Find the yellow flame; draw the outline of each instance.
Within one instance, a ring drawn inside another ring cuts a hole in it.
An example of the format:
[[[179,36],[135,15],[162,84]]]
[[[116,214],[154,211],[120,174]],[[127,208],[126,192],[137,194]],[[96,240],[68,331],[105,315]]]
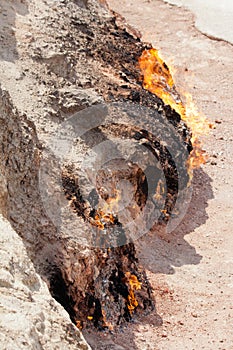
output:
[[[111,322],[107,321],[106,313],[104,309],[102,309],[103,325],[103,327],[107,327],[110,331],[113,331],[114,328]]]
[[[141,289],[142,283],[138,281],[137,277],[134,275],[130,274],[129,279],[129,284],[132,290],[137,290]]]
[[[129,292],[128,298],[128,302],[127,307],[130,313],[131,315],[133,311],[138,305],[138,302],[135,297],[133,290],[130,289]]]
[[[104,205],[102,209],[98,209],[96,212],[94,219],[90,219],[91,224],[97,227],[101,230],[104,230],[106,224],[111,223],[109,224],[114,224],[115,220],[114,213],[118,214],[117,213],[118,211],[119,201],[121,198],[121,194],[119,190],[115,189],[114,194],[112,197],[110,197],[106,200]]]
[[[129,291],[127,307],[131,315],[133,311],[138,305],[138,301],[136,299],[134,292],[136,290],[140,290],[142,285],[142,283],[138,281],[137,277],[129,272],[126,272],[125,275],[125,279],[129,286]]]
[[[178,93],[177,93],[171,72],[171,68],[167,66],[160,56],[158,50],[154,49],[144,51],[139,59],[139,64],[143,77],[143,87],[149,91],[155,94],[163,100],[164,104],[169,105],[180,115],[192,132],[191,143],[192,141],[193,148],[188,161],[188,165],[189,169],[193,169],[206,162],[206,155],[202,148],[202,144],[199,138],[202,135],[207,133],[211,125],[204,116],[200,116],[190,94],[188,93],[184,93],[185,104],[184,105]]]

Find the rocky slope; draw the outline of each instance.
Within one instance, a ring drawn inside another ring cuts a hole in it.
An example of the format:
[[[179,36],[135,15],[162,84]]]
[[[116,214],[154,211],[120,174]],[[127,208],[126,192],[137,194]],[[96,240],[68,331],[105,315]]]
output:
[[[37,1],[15,0],[8,1],[2,0],[0,7],[0,36],[1,40],[0,57],[0,120],[1,124],[0,133],[1,150],[0,157],[1,185],[2,189],[0,199],[2,213],[15,231],[7,224],[3,223],[9,230],[9,240],[16,242],[16,231],[22,239],[27,251],[22,248],[22,241],[18,238],[21,248],[11,252],[16,260],[21,261],[23,267],[18,270],[19,277],[18,282],[25,292],[24,299],[28,294],[40,293],[57,305],[50,296],[44,283],[36,273],[40,274],[47,283],[52,294],[67,310],[71,318],[79,327],[86,326],[107,327],[112,330],[112,326],[131,319],[131,311],[137,308],[139,314],[153,309],[151,289],[144,270],[138,264],[134,243],[125,241],[126,245],[109,249],[93,249],[77,240],[79,236],[88,240],[91,234],[86,221],[86,207],[79,213],[82,202],[76,182],[78,176],[73,168],[64,167],[65,177],[63,184],[67,196],[63,198],[64,207],[58,208],[70,212],[60,229],[53,220],[53,209],[58,205],[52,194],[47,207],[42,195],[45,187],[47,192],[56,193],[56,169],[49,153],[49,147],[59,125],[67,126],[66,122],[73,114],[98,103],[117,101],[137,103],[139,107],[153,107],[154,124],[158,125],[161,120],[174,126],[177,131],[177,140],[173,141],[175,145],[180,142],[185,150],[190,150],[189,133],[179,115],[164,105],[157,97],[142,89],[137,62],[143,50],[149,46],[142,43],[137,32],[125,25],[121,17],[112,15],[103,4],[93,0],[65,1],[41,0]],[[35,327],[24,320],[28,312],[33,321],[35,309],[29,303],[20,301],[23,309],[20,313],[28,335],[26,343],[21,342],[19,347],[48,349],[46,341],[51,333],[61,344],[71,341],[70,348],[77,348],[77,340],[84,346],[79,331],[72,326],[65,311],[57,323],[48,321],[51,327],[45,322],[56,316],[53,308],[36,302],[46,315],[36,316]],[[3,288],[12,288],[13,293],[8,295],[13,305],[19,303],[19,299],[10,267],[5,266],[3,273]],[[142,129],[138,120],[138,129],[124,130],[124,134],[145,143],[148,147],[156,141]],[[171,184],[170,195],[175,195],[177,175],[169,158],[167,164],[167,175]],[[23,280],[25,264],[31,266],[33,283],[25,289]],[[40,185],[42,164],[45,178],[47,173],[52,176],[51,187],[47,187],[46,181]],[[101,130],[101,137],[105,138],[108,131],[110,142],[118,130],[114,127],[109,130]],[[126,236],[115,217],[113,222],[117,227],[119,236]],[[13,330],[4,321],[4,337]],[[81,153],[90,144],[81,142],[77,147]],[[166,153],[162,147],[158,147],[160,159]],[[23,339],[22,328],[13,337]],[[64,335],[66,328],[71,332],[71,340]],[[140,193],[138,203],[141,204],[144,193]],[[68,226],[70,221],[76,223],[72,227]],[[4,293],[3,289],[3,304],[5,308]],[[34,271],[29,259],[34,263]],[[58,306],[58,316],[62,309]],[[136,184],[143,182],[141,177]],[[43,328],[46,335],[43,339]],[[137,297],[135,302],[134,291]]]

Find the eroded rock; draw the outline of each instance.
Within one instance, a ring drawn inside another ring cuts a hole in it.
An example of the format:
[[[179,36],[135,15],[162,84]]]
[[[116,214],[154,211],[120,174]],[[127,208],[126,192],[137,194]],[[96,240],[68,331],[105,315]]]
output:
[[[78,349],[86,350],[91,349],[86,343],[80,332],[71,322],[68,314],[59,303],[52,298],[50,293],[46,284],[36,272],[32,263],[29,258],[21,238],[17,234],[12,228],[8,222],[0,215],[0,307],[1,311],[0,326],[0,338],[2,350],[25,349],[42,349],[46,350],[53,349]]]
[[[180,116],[158,98],[142,88],[137,62],[143,50],[151,45],[141,43],[138,34],[123,23],[121,18],[111,14],[107,8],[94,0],[84,1],[71,1],[37,0],[20,2],[15,0],[10,3],[5,1],[1,12],[9,15],[1,18],[3,25],[9,21],[6,33],[6,39],[1,47],[0,56],[1,89],[0,94],[0,139],[1,149],[0,158],[1,186],[3,190],[0,200],[4,215],[9,221],[14,229],[22,238],[26,247],[28,256],[32,259],[37,272],[46,279],[52,295],[64,306],[73,321],[79,326],[92,326],[112,328],[125,320],[129,320],[137,309],[139,314],[153,308],[150,286],[145,274],[138,263],[134,243],[125,241],[125,245],[102,249],[83,244],[77,237],[85,238],[91,237],[90,228],[87,224],[86,215],[79,215],[69,203],[69,196],[77,196],[76,201],[82,204],[75,178],[75,171],[66,174],[67,183],[71,180],[72,188],[67,194],[63,188],[63,200],[68,214],[63,223],[64,231],[50,216],[43,198],[40,177],[41,166],[51,170],[55,177],[57,170],[55,158],[50,158],[49,149],[51,138],[57,133],[57,129],[74,113],[103,101],[109,103],[116,101],[129,102],[148,107],[154,111],[153,118],[158,122],[160,116],[176,128],[179,140],[188,148],[190,135]],[[177,176],[174,166],[164,156],[163,163],[170,178],[171,196],[175,196]],[[42,281],[29,272],[22,280],[23,288],[36,289],[40,290]],[[150,146],[148,142],[156,143],[145,130],[140,130],[132,136],[135,140]],[[10,272],[5,270],[1,282],[4,288],[12,288],[15,282]],[[124,233],[121,223],[116,219],[114,223],[119,230],[119,235]],[[34,327],[31,338],[41,341]],[[76,335],[74,326],[68,324],[67,338],[70,329]],[[73,228],[67,231],[65,223],[73,223]],[[52,328],[53,336],[59,337],[56,328]],[[51,196],[52,201],[48,208],[56,207]],[[45,325],[38,326],[42,334]],[[104,137],[111,137],[106,131]],[[58,328],[64,323],[59,321]],[[56,184],[52,182],[52,191]],[[4,325],[8,327],[6,318]],[[138,184],[141,180],[132,182]],[[163,147],[157,145],[158,150]]]

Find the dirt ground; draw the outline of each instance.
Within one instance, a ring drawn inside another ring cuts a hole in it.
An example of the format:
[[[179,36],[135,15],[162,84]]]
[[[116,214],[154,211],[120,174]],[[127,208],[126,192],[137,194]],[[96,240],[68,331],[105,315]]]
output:
[[[110,7],[124,16],[128,22],[142,33],[142,39],[152,43],[156,49],[160,49],[164,59],[168,64],[172,64],[176,71],[175,78],[178,91],[187,91],[191,93],[198,108],[216,126],[204,140],[209,157],[207,164],[195,172],[193,183],[193,197],[184,220],[175,231],[165,236],[152,234],[145,236],[138,242],[140,247],[140,261],[146,269],[154,290],[156,302],[156,311],[141,320],[128,325],[118,336],[99,334],[99,343],[88,338],[93,348],[110,349],[166,350],[179,349],[213,349],[229,350],[233,348],[233,244],[231,224],[232,212],[232,152],[233,146],[232,123],[233,72],[232,68],[233,56],[233,46],[226,42],[211,39],[199,32],[195,27],[195,19],[190,11],[155,0],[148,1],[134,0],[108,0]]]

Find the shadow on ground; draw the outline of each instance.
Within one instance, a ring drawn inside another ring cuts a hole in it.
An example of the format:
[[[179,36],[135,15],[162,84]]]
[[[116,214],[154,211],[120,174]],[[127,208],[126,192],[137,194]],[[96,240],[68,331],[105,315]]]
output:
[[[200,263],[202,256],[196,253],[196,249],[185,240],[185,235],[186,235],[192,232],[207,221],[208,217],[206,210],[208,206],[208,201],[213,198],[213,193],[211,185],[211,179],[201,168],[195,171],[192,185],[193,189],[191,201],[186,213],[182,221],[174,231],[168,234],[165,233],[165,228],[159,226],[157,232],[149,233],[143,237],[138,242],[139,256],[141,264],[148,270],[154,273],[172,274],[175,272],[173,267],[179,267],[192,264],[196,265]]]

